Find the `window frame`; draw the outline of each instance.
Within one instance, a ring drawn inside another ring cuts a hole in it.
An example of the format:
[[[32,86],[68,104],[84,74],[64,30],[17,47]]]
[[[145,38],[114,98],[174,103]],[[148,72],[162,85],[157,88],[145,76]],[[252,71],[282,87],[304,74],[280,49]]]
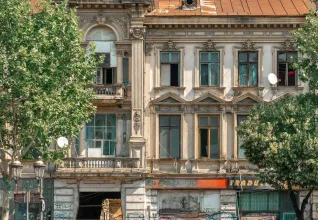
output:
[[[158,129],[159,133],[158,137],[159,151],[158,158],[163,159],[180,159],[181,157],[181,146],[182,136],[181,138],[182,132],[181,134],[182,128],[182,119],[181,115],[175,115],[159,114],[158,117]],[[169,154],[168,157],[161,157],[161,153],[162,147],[160,141],[160,132],[162,127],[166,128],[168,127],[169,129],[169,146],[167,146],[167,153]],[[178,153],[179,153],[178,157],[172,157],[171,154],[172,154],[171,152],[172,146],[171,148],[172,143],[171,142],[172,138],[171,131],[171,127],[175,128],[178,127],[179,129],[179,146]],[[162,126],[160,124],[160,118],[162,117],[169,117],[169,126]],[[179,126],[171,126],[171,118],[173,117],[178,117],[179,119]]]
[[[104,157],[115,157],[116,155],[117,135],[117,130],[118,126],[117,125],[118,121],[115,113],[105,113],[107,114],[100,113],[96,113],[98,114],[94,114],[91,121],[86,123],[85,126],[85,142],[87,151],[87,153],[89,148],[94,149],[101,149],[101,156]],[[113,155],[109,154],[105,155],[104,152],[104,146],[105,142],[108,142],[108,144],[113,141],[114,145],[114,153]],[[96,126],[96,115],[102,115],[104,116],[105,124],[104,126]],[[107,123],[107,119],[108,115],[112,115],[115,116],[115,126],[108,126]],[[113,129],[111,128],[115,128],[115,138],[113,139],[109,139],[104,135],[107,134],[108,129]],[[96,138],[96,128],[98,128],[102,129],[103,133],[103,138]],[[92,138],[88,138],[88,131],[89,127],[93,129],[93,134]],[[97,141],[101,142],[101,147],[96,147],[96,142],[99,142]],[[89,142],[93,142],[94,147],[90,147]],[[93,123],[93,126],[88,124]]]
[[[295,85],[288,85],[288,68],[291,63],[292,62],[288,62],[288,53],[296,53],[296,57],[298,57],[298,51],[296,50],[277,50],[276,53],[276,74],[278,79],[277,86],[280,87],[297,87],[298,85],[298,70],[295,70]],[[284,85],[279,85],[279,65],[281,64],[285,64],[287,67],[285,73],[285,81]],[[286,53],[286,61],[284,62],[280,62],[279,59],[279,54],[282,53]],[[286,83],[286,79],[287,81],[287,86]]]
[[[245,152],[244,153],[244,157],[241,157],[240,154],[240,138],[238,134],[237,133],[236,131],[236,136],[237,144],[236,142],[237,148],[237,158],[240,159],[246,159]],[[247,119],[248,115],[246,114],[237,114],[236,119],[236,127],[239,126],[239,117],[246,117],[245,121]]]
[[[207,154],[208,154],[208,159],[218,159],[220,158],[221,148],[220,143],[221,145],[221,120],[220,115],[206,115],[202,114],[204,115],[198,115],[198,129],[198,158],[207,158],[202,156],[201,155],[201,134],[200,130],[202,129],[206,129],[209,131],[208,134],[208,146],[209,146]],[[210,137],[210,130],[217,128],[218,134],[218,141],[217,139],[218,147],[218,157],[216,158],[210,158],[210,154],[211,150],[210,145],[211,140]],[[204,126],[200,126],[200,118],[202,118],[203,117],[208,117],[208,120],[209,122],[211,117],[216,117],[218,121],[218,126],[210,126],[212,125]]]
[[[199,52],[198,50],[199,62],[199,86],[202,87],[220,87],[221,81],[221,52],[220,50],[208,51],[204,51],[200,50]],[[212,74],[211,71],[211,66],[217,63],[218,65],[218,83],[215,85],[202,85],[201,80],[201,68],[202,64],[208,64],[208,71],[209,69],[208,77],[210,78]],[[209,57],[209,61],[211,57],[212,52],[213,53],[218,53],[218,62],[214,62],[210,61],[206,62],[201,61],[201,54],[204,54],[202,53],[207,53]]]
[[[169,64],[169,65],[173,64],[177,64],[178,66],[178,85],[176,86],[172,86],[171,83],[171,70],[170,73],[170,85],[167,86],[174,87],[180,87],[181,84],[180,70],[181,56],[180,51],[160,51],[160,83],[160,84],[161,87],[166,86],[168,85],[162,85],[162,76],[163,72],[162,69],[162,65],[166,65]],[[168,62],[164,62],[162,61],[162,57],[164,53],[170,54],[169,55]],[[172,62],[172,54],[174,53],[178,54],[178,62]],[[171,69],[171,66],[170,67]]]
[[[250,50],[246,50],[248,51],[238,51],[238,86],[241,87],[258,87],[259,83],[259,55],[258,51]],[[250,65],[254,65],[256,64],[257,72],[256,77],[257,75],[257,81],[255,85],[249,85],[250,78],[249,77],[249,69]],[[240,82],[240,67],[241,65],[245,65],[248,67],[246,68],[248,72],[247,77],[248,77],[247,81],[248,85],[241,85]],[[246,53],[247,55],[247,61],[245,62],[241,62],[239,58],[241,53]],[[250,52],[251,53],[256,53],[257,57],[257,61],[249,61]]]

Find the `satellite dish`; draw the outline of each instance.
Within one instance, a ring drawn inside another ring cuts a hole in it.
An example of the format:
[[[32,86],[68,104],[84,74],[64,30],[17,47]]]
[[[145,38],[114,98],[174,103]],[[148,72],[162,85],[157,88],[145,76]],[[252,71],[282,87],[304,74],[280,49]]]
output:
[[[57,139],[57,143],[60,148],[63,148],[68,145],[68,139],[64,137],[60,137]]]
[[[276,84],[278,81],[277,77],[274,73],[270,73],[268,76],[268,80],[270,83],[271,84]]]

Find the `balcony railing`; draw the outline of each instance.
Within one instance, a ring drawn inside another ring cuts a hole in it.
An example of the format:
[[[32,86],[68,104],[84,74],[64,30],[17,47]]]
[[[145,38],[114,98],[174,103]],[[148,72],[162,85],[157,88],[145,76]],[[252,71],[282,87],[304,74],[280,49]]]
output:
[[[115,168],[139,168],[139,158],[124,158],[120,157],[114,158],[101,158],[86,157],[82,158],[64,158],[63,163],[57,166],[57,169],[62,168]]]
[[[122,96],[122,85],[115,84],[111,85],[97,84],[93,84],[95,85],[90,85],[89,88],[93,89],[94,92],[98,95],[115,96]]]

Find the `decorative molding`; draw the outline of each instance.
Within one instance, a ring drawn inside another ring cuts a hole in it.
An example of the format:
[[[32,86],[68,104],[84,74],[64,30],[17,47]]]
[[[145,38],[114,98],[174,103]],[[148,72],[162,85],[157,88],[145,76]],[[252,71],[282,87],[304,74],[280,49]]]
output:
[[[292,50],[296,50],[295,44],[296,43],[289,40],[285,40],[287,41],[281,43],[280,50],[287,51]]]
[[[145,45],[145,54],[146,56],[150,56],[151,54],[152,49],[153,47],[153,43],[151,42],[146,42]]]
[[[206,51],[217,50],[215,43],[210,40],[209,40],[203,44],[203,46],[202,50]]]
[[[251,42],[253,41],[248,40],[242,43],[241,50],[255,50],[258,48],[255,47],[255,43]]]
[[[180,48],[176,46],[176,45],[173,41],[169,40],[168,42],[164,43],[162,50],[163,51],[179,51],[180,49]]]
[[[134,123],[134,128],[136,136],[139,132],[141,128],[141,116],[140,111],[135,111],[133,119]]]
[[[115,42],[116,50],[116,51],[117,56],[131,56],[132,52],[132,50],[131,43],[129,42]]]
[[[146,27],[133,27],[131,28],[130,29],[130,34],[131,38],[136,39],[142,40],[144,39],[145,31],[146,33],[145,28]]]

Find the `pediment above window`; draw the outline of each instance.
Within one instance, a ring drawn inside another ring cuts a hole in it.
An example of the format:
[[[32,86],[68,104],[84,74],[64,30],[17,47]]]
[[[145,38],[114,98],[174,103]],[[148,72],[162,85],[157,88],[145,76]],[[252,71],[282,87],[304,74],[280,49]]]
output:
[[[169,104],[167,105],[175,104],[184,105],[186,102],[187,101],[181,98],[177,95],[173,93],[168,93],[152,101],[152,104],[156,105],[160,104],[162,105]]]
[[[235,98],[232,102],[232,103],[237,105],[241,104],[245,105],[243,104],[252,105],[258,103],[262,103],[263,101],[263,99],[259,98],[260,97],[254,95],[250,93],[246,93],[246,94],[241,95]]]
[[[276,102],[284,98],[288,97],[292,97],[294,95],[290,93],[285,93],[281,95],[280,96],[273,100],[272,101],[272,102]]]
[[[198,98],[192,101],[191,104],[197,104],[195,105],[206,104],[224,104],[226,101],[218,96],[212,93],[207,93]]]

